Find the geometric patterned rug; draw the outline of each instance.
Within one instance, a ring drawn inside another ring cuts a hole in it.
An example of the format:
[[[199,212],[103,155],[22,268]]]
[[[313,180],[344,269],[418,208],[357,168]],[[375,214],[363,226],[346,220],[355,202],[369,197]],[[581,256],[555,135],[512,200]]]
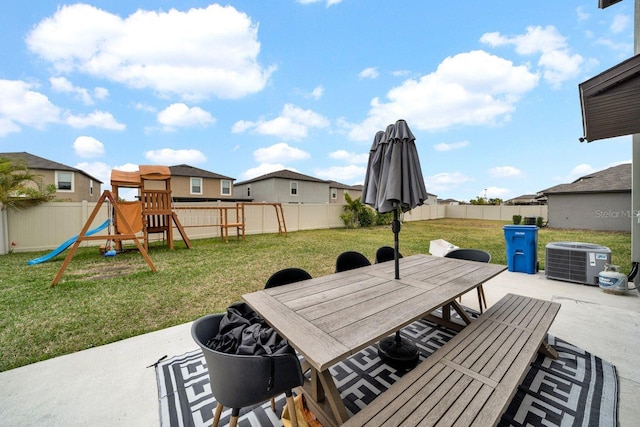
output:
[[[559,358],[555,360],[538,355],[506,412],[498,426],[618,426],[618,380],[615,366],[558,338],[548,335],[546,340],[559,352]],[[211,392],[206,364],[200,349],[161,362],[156,366],[160,404],[160,414],[161,426],[172,427],[211,426],[216,402]],[[372,345],[329,369],[349,413],[354,414],[369,403],[407,372],[387,365],[378,357],[377,348]],[[418,320],[401,331],[402,336],[414,342],[419,348],[421,361],[453,337],[456,332],[426,320]],[[283,394],[276,399],[276,412],[272,412],[269,401],[251,408],[242,408],[238,424],[242,427],[281,427],[280,415],[285,402]],[[220,423],[221,427],[228,425],[231,411],[228,407],[224,409]]]

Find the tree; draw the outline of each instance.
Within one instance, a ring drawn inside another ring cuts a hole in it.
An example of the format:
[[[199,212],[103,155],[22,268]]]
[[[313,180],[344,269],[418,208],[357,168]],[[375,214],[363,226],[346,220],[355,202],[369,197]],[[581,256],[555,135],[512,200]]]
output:
[[[345,224],[349,228],[353,228],[359,226],[359,215],[364,206],[360,200],[360,197],[353,199],[351,197],[348,193],[344,193],[346,204],[343,208],[344,212],[341,216]]]
[[[4,158],[0,158],[0,209],[4,210],[8,208],[16,210],[26,208],[50,201],[55,197],[55,185],[50,185],[43,189],[41,181],[37,179],[37,175],[30,173],[26,165],[23,161],[14,161]],[[31,183],[35,184],[35,188],[30,184]]]

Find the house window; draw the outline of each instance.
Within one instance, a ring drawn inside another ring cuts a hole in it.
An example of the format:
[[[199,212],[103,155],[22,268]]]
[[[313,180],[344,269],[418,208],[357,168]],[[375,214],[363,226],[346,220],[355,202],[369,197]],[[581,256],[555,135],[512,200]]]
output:
[[[195,194],[200,195],[202,194],[202,178],[196,177],[192,177],[191,180],[191,194]]]
[[[90,195],[93,195],[93,180],[90,180],[89,183],[89,191]]]
[[[251,195],[251,189],[248,185],[247,190],[247,197],[250,197]]]
[[[56,185],[57,191],[64,192],[73,192],[74,177],[73,172],[68,172],[56,171],[55,174]]]
[[[291,181],[290,184],[290,195],[293,196],[297,196],[298,194],[298,183],[294,181]]]
[[[230,196],[231,194],[231,181],[229,180],[221,180],[221,195]]]
[[[335,200],[336,198],[337,200],[337,189],[331,189],[331,199]]]

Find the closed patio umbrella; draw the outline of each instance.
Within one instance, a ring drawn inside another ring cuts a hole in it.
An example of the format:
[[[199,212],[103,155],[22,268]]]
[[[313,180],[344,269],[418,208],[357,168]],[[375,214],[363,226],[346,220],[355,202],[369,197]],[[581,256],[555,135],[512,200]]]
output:
[[[425,186],[415,142],[415,137],[404,120],[399,120],[394,124],[389,125],[384,133],[380,131],[376,133],[370,152],[368,166],[362,193],[363,203],[368,204],[381,213],[394,212],[392,227],[394,233],[395,265],[395,278],[399,280],[399,239],[400,223],[398,217],[398,211],[406,212],[417,206],[422,205],[427,198],[427,192]]]
[[[399,234],[400,230],[399,211],[406,212],[422,204],[427,198],[427,193],[415,144],[415,138],[405,120],[398,120],[395,124],[389,125],[385,131],[376,133],[370,152],[367,171],[363,188],[363,202],[371,206],[381,213],[394,212],[394,219],[392,223],[392,230],[394,234],[394,249],[395,279],[399,279]],[[380,341],[378,345],[378,351],[381,358],[391,365],[404,366],[414,365],[419,360],[419,354],[416,346],[408,340],[401,338],[400,331],[396,331],[395,337],[388,337]]]

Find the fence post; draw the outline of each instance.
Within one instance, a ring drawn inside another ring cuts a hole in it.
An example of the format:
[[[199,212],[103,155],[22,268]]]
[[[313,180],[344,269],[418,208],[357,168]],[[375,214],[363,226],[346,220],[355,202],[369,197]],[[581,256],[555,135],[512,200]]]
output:
[[[3,207],[2,203],[0,203],[0,255],[8,254],[7,248],[9,244],[8,239],[8,223],[6,211]]]

